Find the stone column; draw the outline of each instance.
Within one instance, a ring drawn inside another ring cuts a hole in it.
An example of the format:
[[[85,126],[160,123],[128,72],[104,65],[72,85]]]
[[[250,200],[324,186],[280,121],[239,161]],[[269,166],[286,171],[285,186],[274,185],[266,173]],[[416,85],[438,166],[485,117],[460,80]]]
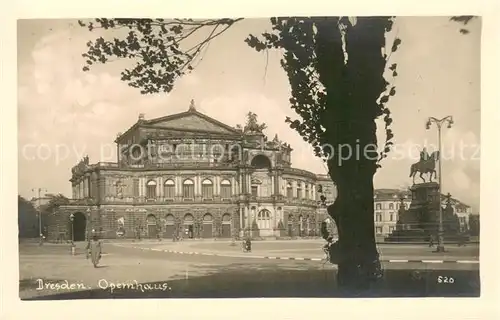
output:
[[[164,198],[164,184],[163,177],[158,177],[157,180],[158,191],[157,192],[158,197]]]
[[[221,177],[219,176],[215,176],[214,181],[214,196],[219,196],[220,194],[220,187]]]
[[[174,180],[175,184],[175,196],[177,197],[182,195],[182,185],[183,181],[181,177],[179,176],[175,176]]]
[[[233,196],[237,193],[236,190],[236,180],[233,175],[233,178],[232,176],[230,180],[231,182],[231,196]]]
[[[271,185],[270,192],[271,190],[270,194],[271,196],[276,194],[275,189],[276,189],[275,186],[275,176],[273,175],[271,175]]]
[[[194,181],[194,197],[201,196],[201,192],[200,188],[201,184],[200,180],[200,176],[196,175]]]
[[[161,197],[162,191],[162,189],[161,178],[157,177],[156,180],[155,178],[157,186],[156,191],[156,196],[157,198]]]
[[[145,178],[141,177],[139,179],[139,198],[142,198],[144,195],[144,179]]]
[[[243,195],[248,193],[247,188],[247,175],[245,169],[241,175],[241,187]]]
[[[82,187],[83,185],[82,192],[82,198],[86,198],[87,196],[87,180],[86,176],[83,176],[82,179]]]
[[[246,206],[244,207],[247,223],[247,227],[250,231],[251,227],[251,214],[249,209],[248,206],[244,205]]]
[[[243,229],[243,209],[239,207],[238,209],[240,220],[239,218],[240,230]]]
[[[280,195],[281,193],[280,186],[280,182],[279,171],[277,170],[275,170],[274,177],[274,190],[275,190],[274,194],[276,195]]]

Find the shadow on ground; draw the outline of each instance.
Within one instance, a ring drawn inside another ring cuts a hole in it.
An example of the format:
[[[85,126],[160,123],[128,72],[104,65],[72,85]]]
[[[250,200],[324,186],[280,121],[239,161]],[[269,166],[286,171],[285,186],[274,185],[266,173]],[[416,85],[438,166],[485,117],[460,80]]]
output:
[[[362,294],[354,295],[348,292],[341,292],[336,285],[336,271],[331,269],[320,270],[290,270],[279,268],[248,269],[248,264],[234,264],[227,266],[216,266],[204,276],[192,277],[181,275],[176,279],[163,282],[132,284],[127,288],[103,289],[96,289],[74,292],[68,292],[22,300],[54,300],[87,299],[126,298],[130,299],[145,298],[246,298],[269,297],[301,297],[305,298],[320,297],[470,297],[480,297],[480,286],[479,271],[437,270],[386,270],[384,279]]]

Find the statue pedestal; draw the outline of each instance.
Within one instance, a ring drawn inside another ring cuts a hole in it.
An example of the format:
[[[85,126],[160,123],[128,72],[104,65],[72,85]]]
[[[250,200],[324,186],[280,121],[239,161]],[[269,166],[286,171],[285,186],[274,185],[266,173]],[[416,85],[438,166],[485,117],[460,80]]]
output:
[[[411,187],[412,200],[409,209],[404,211],[401,215],[398,222],[397,229],[404,230],[422,230],[427,233],[433,233],[438,231],[440,198],[439,193],[439,184],[435,182],[431,182],[427,183],[417,184]]]
[[[427,182],[429,183],[416,184],[411,187],[412,199],[409,210],[400,209],[399,214],[399,218],[395,229],[389,236],[385,238],[385,242],[428,242],[432,234],[436,243],[439,226],[439,208],[441,201],[439,191],[439,184],[435,182]],[[459,229],[454,226],[458,223],[458,219],[454,213],[452,207],[448,205],[443,211],[443,223],[444,237],[445,241],[459,241],[462,236],[458,234]]]

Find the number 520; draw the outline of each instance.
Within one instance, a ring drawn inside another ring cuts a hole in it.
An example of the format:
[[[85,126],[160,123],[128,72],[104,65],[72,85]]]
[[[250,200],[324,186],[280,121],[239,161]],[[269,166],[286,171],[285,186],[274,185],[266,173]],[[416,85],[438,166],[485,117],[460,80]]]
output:
[[[437,283],[446,283],[453,284],[455,280],[454,279],[453,277],[439,276],[437,278]]]

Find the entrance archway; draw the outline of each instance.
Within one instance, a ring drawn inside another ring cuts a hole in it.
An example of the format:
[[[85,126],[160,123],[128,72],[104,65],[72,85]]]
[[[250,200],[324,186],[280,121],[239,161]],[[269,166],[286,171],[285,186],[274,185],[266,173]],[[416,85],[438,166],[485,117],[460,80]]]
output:
[[[157,220],[156,216],[152,214],[149,214],[146,219],[147,229],[149,239],[150,238],[156,238],[158,233],[158,229]]]
[[[174,236],[175,232],[175,219],[173,215],[170,214],[166,216],[165,220],[165,238],[171,238]]]
[[[73,225],[72,230],[74,235],[73,240],[76,241],[85,241],[86,235],[86,231],[87,219],[84,213],[80,212],[77,212],[73,214]]]
[[[194,217],[190,214],[189,213],[184,216],[184,223],[183,221],[184,227],[184,231],[183,229],[184,236],[190,239],[194,238]]]
[[[221,237],[224,238],[230,238],[231,236],[231,218],[230,214],[226,213],[222,216],[222,224]]]
[[[211,214],[208,213],[203,216],[203,224],[202,237],[205,238],[212,238],[213,220],[213,218]]]

